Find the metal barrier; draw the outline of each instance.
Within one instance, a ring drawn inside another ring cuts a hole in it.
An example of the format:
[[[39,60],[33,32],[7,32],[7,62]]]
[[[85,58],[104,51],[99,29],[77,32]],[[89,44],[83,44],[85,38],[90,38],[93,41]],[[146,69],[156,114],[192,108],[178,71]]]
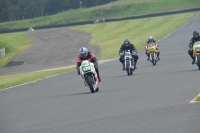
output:
[[[5,48],[1,49],[0,50],[0,56],[3,57],[5,56]]]

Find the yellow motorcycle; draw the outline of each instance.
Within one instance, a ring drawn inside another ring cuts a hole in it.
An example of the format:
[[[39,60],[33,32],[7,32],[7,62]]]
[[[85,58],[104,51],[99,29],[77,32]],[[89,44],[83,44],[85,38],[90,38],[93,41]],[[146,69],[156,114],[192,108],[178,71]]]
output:
[[[197,65],[200,71],[200,41],[196,42],[195,42],[193,46],[193,57],[195,58],[195,62]]]
[[[153,65],[154,67],[158,61],[158,59],[157,55],[159,51],[158,50],[154,43],[153,42],[148,44],[148,48],[147,53],[150,54],[150,60],[149,60]]]

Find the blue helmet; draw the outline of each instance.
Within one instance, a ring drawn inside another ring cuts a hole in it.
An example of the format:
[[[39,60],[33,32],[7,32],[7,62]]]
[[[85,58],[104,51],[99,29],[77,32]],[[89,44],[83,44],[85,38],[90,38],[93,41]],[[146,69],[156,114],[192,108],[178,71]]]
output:
[[[81,57],[86,58],[88,54],[88,49],[84,47],[81,47],[79,51]]]

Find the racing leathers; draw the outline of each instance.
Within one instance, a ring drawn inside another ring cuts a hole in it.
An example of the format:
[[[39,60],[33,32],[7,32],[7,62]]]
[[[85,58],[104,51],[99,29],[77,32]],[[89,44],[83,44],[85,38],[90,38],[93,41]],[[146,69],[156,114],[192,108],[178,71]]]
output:
[[[148,40],[146,43],[145,48],[145,52],[148,58],[147,57],[147,61],[149,61],[150,55],[148,52],[148,47],[149,43],[153,42],[155,45],[158,51],[157,56],[159,61],[160,59],[159,54],[160,56],[159,46],[158,42],[154,40],[150,41]]]
[[[80,75],[80,68],[82,61],[87,60],[91,61],[90,62],[94,63],[95,70],[97,74],[99,81],[100,83],[101,81],[101,79],[99,73],[98,65],[98,61],[94,54],[90,52],[88,52],[87,56],[84,58],[79,55],[77,61],[77,65],[76,66],[78,74]]]
[[[138,58],[139,58],[137,54],[137,50],[133,44],[129,44],[128,46],[125,46],[125,44],[122,44],[120,48],[119,53],[120,57],[119,60],[122,64],[123,66],[123,70],[125,70],[124,65],[125,60],[124,59],[124,54],[121,54],[126,50],[130,50],[130,51],[132,54],[132,56],[134,60],[135,65],[135,69],[137,69],[136,65],[137,63]]]
[[[198,41],[200,41],[200,36],[196,37],[191,38],[189,45],[189,48],[188,53],[193,60],[192,63],[193,65],[195,62],[195,58],[193,56],[193,51],[192,47],[193,49],[193,44]]]

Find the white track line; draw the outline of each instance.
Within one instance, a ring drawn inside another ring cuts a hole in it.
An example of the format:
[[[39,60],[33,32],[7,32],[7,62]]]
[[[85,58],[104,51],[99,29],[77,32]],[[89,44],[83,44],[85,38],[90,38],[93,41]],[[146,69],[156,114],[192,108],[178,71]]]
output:
[[[25,83],[10,87],[0,90],[0,92],[5,90],[17,87],[32,83],[36,83],[36,82],[41,80],[46,79],[59,75],[62,75],[60,74],[55,74],[57,75],[53,75],[49,77],[36,80]],[[39,72],[53,70],[65,69],[70,68],[76,67],[76,65],[70,65],[72,66],[61,67],[49,69],[39,70],[41,71],[36,71],[34,72]],[[109,61],[116,60],[114,59],[109,59],[107,60],[103,60],[99,61],[99,64],[105,63]]]

